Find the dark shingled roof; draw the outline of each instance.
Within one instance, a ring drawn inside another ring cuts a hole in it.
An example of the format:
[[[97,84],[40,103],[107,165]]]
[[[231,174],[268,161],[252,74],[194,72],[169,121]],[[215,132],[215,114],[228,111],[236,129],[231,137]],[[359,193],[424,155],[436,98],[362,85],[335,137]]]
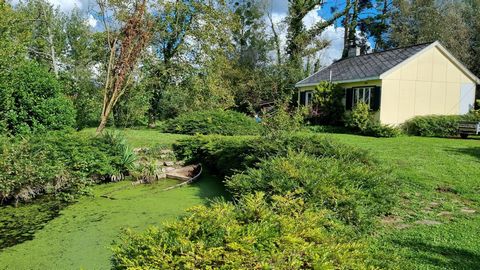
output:
[[[331,72],[331,81],[343,81],[356,80],[377,77],[394,67],[433,43],[433,42],[428,43],[388,50],[381,52],[372,53],[349,58],[342,59],[319,71],[307,78],[297,83],[297,85],[316,84],[322,81],[330,81],[330,70]]]

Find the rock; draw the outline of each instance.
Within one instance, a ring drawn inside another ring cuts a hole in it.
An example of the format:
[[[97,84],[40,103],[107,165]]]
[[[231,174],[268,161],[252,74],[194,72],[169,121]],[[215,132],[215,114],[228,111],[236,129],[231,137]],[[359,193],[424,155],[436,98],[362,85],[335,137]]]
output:
[[[172,161],[165,161],[162,163],[166,166],[170,167],[175,165],[176,164]]]
[[[167,177],[166,173],[159,173],[161,174],[156,174],[156,178],[157,180],[164,179]]]
[[[181,166],[184,166],[185,164],[185,162],[183,161],[178,161],[174,164]]]
[[[163,149],[159,151],[161,152],[160,153],[165,155],[169,154],[173,154],[173,151],[169,149]]]
[[[162,169],[165,169],[165,172],[170,172],[175,170],[175,168],[173,167],[166,167]]]
[[[418,220],[420,221],[416,221],[415,224],[424,225],[431,226],[443,224],[441,222],[433,220]]]

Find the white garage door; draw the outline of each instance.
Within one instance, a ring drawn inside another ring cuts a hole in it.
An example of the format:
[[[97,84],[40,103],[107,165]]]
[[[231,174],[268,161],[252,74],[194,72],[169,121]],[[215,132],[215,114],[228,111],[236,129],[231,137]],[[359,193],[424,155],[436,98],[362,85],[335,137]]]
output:
[[[461,85],[461,87],[460,114],[465,114],[469,112],[470,110],[474,108],[475,94],[475,84],[471,83],[465,83]]]

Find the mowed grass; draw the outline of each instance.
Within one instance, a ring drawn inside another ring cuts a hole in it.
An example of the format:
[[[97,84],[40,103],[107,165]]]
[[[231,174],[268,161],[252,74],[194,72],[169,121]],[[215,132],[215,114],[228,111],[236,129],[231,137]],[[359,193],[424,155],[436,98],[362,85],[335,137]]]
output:
[[[370,150],[377,159],[381,161],[381,166],[391,169],[400,183],[390,188],[399,192],[400,200],[392,215],[382,220],[383,229],[376,233],[377,244],[373,247],[399,256],[397,263],[402,269],[480,269],[480,180],[480,141],[478,137],[466,140],[454,139],[411,137],[385,138],[374,138],[342,134],[329,134],[342,142]],[[385,261],[381,263],[387,266],[391,262]]]

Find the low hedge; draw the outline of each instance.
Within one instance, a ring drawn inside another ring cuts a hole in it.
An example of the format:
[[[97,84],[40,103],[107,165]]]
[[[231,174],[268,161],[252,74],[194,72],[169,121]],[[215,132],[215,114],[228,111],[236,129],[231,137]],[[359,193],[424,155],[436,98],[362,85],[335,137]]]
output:
[[[370,269],[368,262],[372,260],[367,251],[367,245],[360,240],[355,239],[355,234],[351,228],[333,219],[331,211],[308,207],[302,199],[291,195],[275,196],[267,204],[263,193],[247,194],[235,204],[228,202],[215,202],[209,206],[198,206],[190,210],[187,216],[178,221],[167,224],[160,229],[152,228],[143,233],[138,233],[128,230],[114,247],[112,261],[113,269],[286,269]]]
[[[308,203],[313,203],[318,207],[332,210],[336,217],[352,225],[368,228],[376,216],[388,213],[393,205],[393,192],[390,187],[393,181],[388,173],[379,168],[375,168],[356,162],[346,162],[339,159],[328,157],[321,158],[301,153],[290,153],[286,156],[261,161],[256,168],[249,168],[244,172],[234,175],[226,180],[226,188],[233,193],[235,198],[260,191],[265,193],[267,198],[277,195],[284,195],[294,190],[300,191],[299,195]]]
[[[46,194],[60,195],[64,199],[72,199],[76,195],[85,191],[88,186],[95,182],[110,180],[110,176],[124,173],[129,161],[125,157],[129,152],[125,146],[120,145],[121,141],[113,142],[108,136],[97,138],[86,137],[77,133],[57,132],[51,132],[20,139],[11,138],[0,140],[0,199],[1,203],[12,201],[16,203],[20,201],[27,201],[39,195]]]
[[[272,138],[268,138],[253,136],[234,136],[236,137],[214,135],[206,136],[201,135],[181,140],[174,144],[174,151],[178,159],[185,160],[190,163],[201,163],[215,173],[222,175],[230,175],[237,171],[251,167],[263,159],[276,156],[285,156],[290,151],[300,151],[318,157],[333,157],[348,162],[354,161],[366,164],[372,164],[376,162],[371,155],[365,150],[342,144],[330,138],[316,134],[300,133],[288,134]]]
[[[458,123],[462,121],[480,121],[480,112],[473,112],[466,115],[439,115],[417,116],[407,121],[403,124],[403,128],[406,133],[410,135],[418,136],[433,137],[450,137],[458,135]]]
[[[205,135],[210,134],[233,135],[255,135],[260,133],[261,127],[254,119],[242,113],[228,110],[227,111],[219,110],[206,110],[204,111],[197,111],[183,114],[173,119],[166,121],[164,128],[165,132],[169,133],[188,134],[192,135],[197,134],[203,134]]]

